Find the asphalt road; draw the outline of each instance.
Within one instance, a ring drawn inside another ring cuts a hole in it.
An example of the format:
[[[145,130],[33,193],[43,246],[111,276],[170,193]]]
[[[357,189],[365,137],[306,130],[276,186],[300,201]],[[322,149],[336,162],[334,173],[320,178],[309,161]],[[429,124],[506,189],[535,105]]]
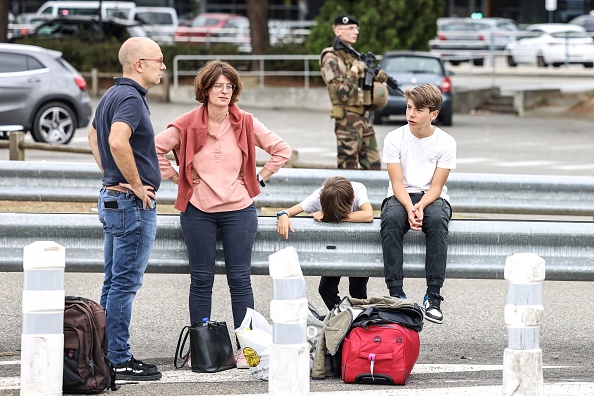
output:
[[[594,115],[567,113],[566,107],[562,105],[543,107],[533,111],[523,118],[512,115],[480,113],[454,115],[453,126],[443,128],[457,140],[457,168],[452,172],[473,173],[494,173],[568,175],[592,175],[594,168],[591,155],[594,145],[591,128]],[[324,112],[284,109],[263,109],[246,107],[245,110],[250,111],[268,127],[284,138],[299,155],[299,161],[310,166],[334,167],[336,162],[335,138],[333,132],[333,120]],[[178,116],[192,109],[194,104],[176,103],[166,103],[151,101],[151,116],[156,131],[161,131]],[[29,150],[24,154],[27,161],[38,161],[93,162],[91,155]],[[404,124],[404,119],[394,118],[384,124],[375,126],[380,151],[387,133]],[[71,146],[88,147],[85,129],[78,129]],[[0,160],[8,160],[8,149],[0,149]],[[258,159],[266,159],[266,154],[258,150]],[[32,139],[27,135],[26,140]]]
[[[426,324],[421,334],[421,354],[407,385],[389,390],[383,387],[347,385],[336,379],[310,382],[311,391],[338,394],[459,395],[501,395],[503,351],[507,344],[507,331],[503,318],[507,287],[504,280],[467,280],[449,279],[443,287],[445,320],[443,325]],[[455,114],[453,127],[443,128],[456,138],[458,145],[458,166],[455,172],[564,175],[591,176],[594,165],[591,155],[594,144],[591,128],[592,120],[587,116],[566,113],[562,106],[535,111],[522,118],[510,115],[486,114]],[[144,285],[135,301],[131,345],[136,357],[158,364],[165,375],[158,383],[124,384],[121,395],[207,395],[258,394],[267,393],[267,383],[252,379],[246,370],[232,370],[216,374],[196,374],[187,369],[174,370],[172,360],[179,332],[187,321],[187,291],[189,280],[187,275],[146,274]],[[541,330],[546,395],[594,395],[594,336],[591,331],[592,284],[588,282],[545,282],[543,286],[543,302],[545,317]],[[295,110],[269,110],[244,108],[253,113],[270,128],[286,139],[304,163],[332,166],[336,160],[332,121],[326,113]],[[0,394],[18,394],[22,274],[2,272],[0,294]],[[67,273],[65,277],[66,293],[98,299],[102,278],[101,274],[77,274]],[[156,130],[162,130],[171,120],[192,108],[191,104],[169,104],[151,100],[152,119]],[[212,318],[232,323],[228,290],[224,277],[217,275]],[[271,297],[271,278],[255,275],[252,279],[256,300],[256,309],[267,316]],[[27,151],[26,159],[32,161],[93,162],[89,155]],[[424,279],[406,279],[405,289],[410,298],[419,302],[424,293]],[[318,277],[307,278],[308,296],[315,307],[324,307],[317,293]],[[376,127],[380,147],[386,134],[404,123],[402,119]],[[386,295],[386,289],[382,278],[372,278],[369,295]],[[86,146],[86,129],[78,130],[72,145]],[[7,150],[1,149],[0,160],[8,159]]]

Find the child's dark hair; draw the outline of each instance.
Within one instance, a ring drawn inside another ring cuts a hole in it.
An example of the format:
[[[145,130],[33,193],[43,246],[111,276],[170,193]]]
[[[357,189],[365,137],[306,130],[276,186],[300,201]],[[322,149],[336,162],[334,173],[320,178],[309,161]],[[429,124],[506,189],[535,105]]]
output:
[[[441,91],[434,84],[422,84],[411,88],[405,89],[404,94],[407,100],[411,100],[417,109],[428,108],[430,112],[441,109],[443,98]]]
[[[326,179],[320,194],[320,202],[324,216],[322,220],[324,222],[338,223],[344,221],[352,211],[352,207],[355,197],[352,185],[348,179],[339,176]]]

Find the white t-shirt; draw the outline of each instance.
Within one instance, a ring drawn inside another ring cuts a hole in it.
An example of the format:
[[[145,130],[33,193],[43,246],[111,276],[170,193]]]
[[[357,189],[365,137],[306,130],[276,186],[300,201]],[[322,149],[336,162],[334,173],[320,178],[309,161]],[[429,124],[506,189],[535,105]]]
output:
[[[387,134],[383,147],[382,161],[387,164],[400,163],[402,168],[404,185],[407,192],[412,193],[426,192],[430,187],[436,168],[455,169],[456,165],[456,143],[453,137],[437,127],[432,135],[426,138],[419,139],[412,134],[409,126],[405,125]],[[440,197],[449,202],[449,197],[447,193],[447,188],[444,184]],[[394,195],[390,181],[387,197]]]
[[[300,205],[304,212],[311,214],[322,210],[320,202],[320,194],[323,188],[322,186],[316,190],[309,196],[302,201]],[[366,203],[370,202],[368,196],[366,187],[362,184],[357,182],[351,182],[354,192],[354,196],[355,196],[352,207],[352,212],[359,211],[361,206]]]

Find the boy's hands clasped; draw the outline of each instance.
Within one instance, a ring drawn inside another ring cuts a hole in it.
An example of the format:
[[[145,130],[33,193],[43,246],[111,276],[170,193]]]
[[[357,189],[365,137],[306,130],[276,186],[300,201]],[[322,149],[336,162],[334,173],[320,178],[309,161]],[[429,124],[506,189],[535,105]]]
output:
[[[408,217],[410,228],[414,230],[422,230],[422,224],[423,220],[424,212],[423,208],[421,207],[419,203],[413,205],[411,209],[408,213]]]

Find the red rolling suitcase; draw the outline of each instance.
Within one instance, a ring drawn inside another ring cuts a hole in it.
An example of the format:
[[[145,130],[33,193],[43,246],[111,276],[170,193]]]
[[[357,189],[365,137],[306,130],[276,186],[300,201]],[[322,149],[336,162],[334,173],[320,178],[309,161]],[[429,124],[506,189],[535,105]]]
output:
[[[342,380],[347,383],[357,383],[403,385],[405,384],[418,358],[420,349],[420,341],[419,334],[414,330],[413,330],[394,323],[390,324],[380,324],[370,325],[366,328],[362,327],[354,327],[342,342]]]

